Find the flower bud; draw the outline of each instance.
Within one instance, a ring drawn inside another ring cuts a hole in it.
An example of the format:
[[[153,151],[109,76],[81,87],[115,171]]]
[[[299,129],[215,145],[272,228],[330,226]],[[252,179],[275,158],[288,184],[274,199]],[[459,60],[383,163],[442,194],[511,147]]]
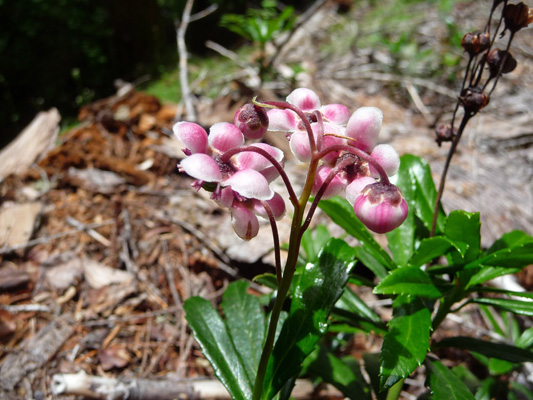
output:
[[[503,50],[495,49],[489,53],[487,58],[487,62],[489,69],[491,78],[495,77],[500,73],[505,74],[513,71],[517,67],[517,62],[514,58],[509,52]]]
[[[466,52],[473,56],[480,53],[484,51],[490,47],[490,36],[487,32],[478,33],[467,33],[462,37],[461,45]]]
[[[267,130],[269,125],[269,118],[265,109],[254,104],[248,103],[239,109],[236,114],[234,119],[234,123],[242,132],[247,139],[259,139],[263,137]]]
[[[528,6],[522,2],[518,4],[507,4],[504,9],[503,16],[505,24],[505,28],[509,30],[514,33],[523,28],[527,26],[531,23],[530,14],[530,10]]]
[[[373,149],[371,153],[371,157],[378,162],[385,171],[388,176],[392,176],[398,173],[400,163],[400,158],[398,153],[391,145],[387,144],[379,144]],[[370,164],[369,165],[370,172],[373,177],[378,178],[379,175],[375,168]]]
[[[484,92],[477,88],[466,88],[463,92],[459,98],[466,112],[474,114],[478,112],[488,104],[490,99],[488,94]]]
[[[408,213],[408,205],[400,191],[394,184],[378,182],[365,187],[360,195],[355,199],[354,206],[354,211],[356,215],[367,228],[377,233],[384,233],[392,231],[404,222]]]
[[[366,186],[376,183],[376,179],[369,176],[364,176],[359,178],[354,179],[346,188],[346,200],[353,206],[356,198],[360,195]]]

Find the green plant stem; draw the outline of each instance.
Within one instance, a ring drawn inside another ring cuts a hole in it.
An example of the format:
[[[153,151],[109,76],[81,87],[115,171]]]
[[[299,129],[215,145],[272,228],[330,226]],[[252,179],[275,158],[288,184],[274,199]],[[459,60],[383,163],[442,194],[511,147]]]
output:
[[[319,158],[315,157],[310,163],[309,169],[305,185],[296,207],[292,221],[288,253],[287,259],[281,283],[278,288],[278,290],[271,314],[266,340],[262,352],[254,385],[252,400],[261,400],[264,382],[269,360],[273,350],[276,331],[283,305],[289,291],[296,268],[302,235],[305,229],[302,225],[306,205],[310,196],[318,165]]]
[[[405,379],[402,379],[399,381],[390,388],[387,393],[386,400],[396,400],[399,398]]]

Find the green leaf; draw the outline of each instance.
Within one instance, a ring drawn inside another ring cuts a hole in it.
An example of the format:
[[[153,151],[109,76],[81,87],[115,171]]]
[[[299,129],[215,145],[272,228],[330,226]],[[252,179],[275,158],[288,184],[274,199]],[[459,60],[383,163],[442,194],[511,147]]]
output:
[[[358,327],[367,332],[373,331],[377,333],[386,333],[386,329],[379,315],[369,307],[351,289],[348,286],[341,297],[337,302],[333,311],[333,316],[342,321],[347,321],[352,325]]]
[[[357,259],[361,261],[361,263],[365,266],[376,275],[379,279],[384,279],[387,275],[388,271],[387,267],[383,265],[381,261],[375,257],[374,258],[375,252],[370,251],[365,247],[355,247],[354,249]]]
[[[435,350],[447,347],[454,347],[476,352],[486,357],[495,358],[517,363],[533,361],[533,352],[529,350],[506,344],[496,343],[468,337],[453,337],[443,339],[432,346],[432,350]]]
[[[533,242],[533,237],[520,230],[516,230],[503,234],[501,238],[495,241],[490,248],[485,252],[488,254],[493,253],[499,250],[507,249],[512,248]]]
[[[401,157],[401,168],[408,168],[412,181],[415,186],[415,201],[416,207],[415,214],[420,219],[429,233],[432,225],[436,196],[436,191],[429,165],[424,160],[419,157],[408,154]],[[438,213],[436,233],[442,232],[444,228],[445,215],[441,206]]]
[[[480,228],[481,226],[479,213],[469,213],[461,210],[451,212],[447,218],[444,232],[445,236],[455,243],[465,243],[468,247],[465,254],[459,252],[451,254],[451,259],[454,264],[464,265],[474,260],[479,256],[481,249],[481,241]]]
[[[304,250],[306,259],[310,261],[314,261],[323,245],[332,237],[325,225],[319,225],[314,228],[306,230],[306,231],[303,235],[301,243],[301,248]]]
[[[297,374],[303,361],[314,349],[318,341],[327,331],[327,320],[332,308],[340,296],[347,281],[349,271],[353,266],[354,253],[352,248],[341,239],[331,239],[321,250],[316,263],[307,265],[296,285],[293,295],[289,315],[283,326],[281,333],[274,347],[273,352],[268,364],[264,382],[262,399],[271,399],[279,390],[288,379]]]
[[[482,293],[492,293],[505,294],[509,296],[521,297],[526,298],[533,299],[533,293],[531,292],[522,292],[514,291],[503,289],[487,286],[478,286],[476,287],[475,287],[470,290],[471,292]]]
[[[372,389],[377,400],[387,400],[387,391],[381,391],[380,388],[379,378],[380,360],[380,353],[363,353],[364,366],[367,374],[370,378],[371,384]]]
[[[517,314],[529,316],[533,316],[533,302],[524,301],[508,299],[490,298],[475,298],[470,300],[470,302],[488,305],[512,312]]]
[[[433,283],[429,274],[417,267],[402,267],[391,272],[374,288],[373,292],[377,294],[398,295],[411,295],[433,299],[441,297],[442,293]]]
[[[251,398],[254,376],[249,376],[244,363],[235,347],[224,322],[210,302],[199,297],[192,297],[187,300],[184,305],[187,320],[195,338],[201,347],[202,352],[213,367],[215,374],[226,388],[233,398],[233,399],[246,400]]]
[[[324,346],[320,346],[306,361],[307,367],[307,371],[312,373],[320,377],[326,382],[331,384],[342,392],[346,396],[352,399],[371,400],[370,391],[360,372],[358,364],[351,366],[328,351]]]
[[[474,273],[470,278],[466,287],[467,289],[473,286],[478,285],[501,276],[518,273],[521,269],[519,268],[494,267],[475,265],[475,266],[479,271]]]
[[[397,267],[388,254],[375,240],[372,235],[364,225],[359,220],[355,215],[353,208],[346,200],[337,196],[331,199],[320,201],[318,206],[338,225],[342,228],[349,234],[361,242],[366,251],[383,267],[389,270],[395,269]]]
[[[274,290],[277,290],[278,286],[277,278],[275,274],[269,273],[263,273],[265,274],[256,275],[253,279],[253,281],[259,284]]]
[[[467,386],[451,371],[439,361],[427,359],[425,363],[428,371],[428,375],[426,381],[426,385],[429,386],[432,392],[432,400],[474,400],[474,395],[469,390]]]
[[[422,240],[418,248],[414,253],[411,258],[408,262],[408,265],[418,267],[426,263],[430,262],[434,259],[443,255],[451,248],[453,247],[461,252],[463,250],[453,242],[447,238],[442,236],[437,236]]]
[[[259,364],[259,360],[261,355],[265,329],[265,316],[261,309],[258,298],[247,293],[249,283],[245,281],[237,281],[229,284],[223,295],[222,308],[224,312],[228,329],[235,347],[239,353],[246,369],[248,376],[255,379],[256,372]]]
[[[431,328],[431,314],[419,298],[408,296],[400,296],[394,301],[393,308],[393,318],[388,322],[389,332],[385,335],[381,353],[380,386],[382,390],[390,388],[401,379],[405,378],[415,370],[424,360],[429,348],[429,335]]]

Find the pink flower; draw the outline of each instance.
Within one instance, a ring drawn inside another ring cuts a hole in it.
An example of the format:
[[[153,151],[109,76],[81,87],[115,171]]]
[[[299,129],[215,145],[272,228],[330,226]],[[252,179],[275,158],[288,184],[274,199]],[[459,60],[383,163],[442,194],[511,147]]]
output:
[[[367,228],[377,233],[384,233],[392,231],[403,223],[407,217],[408,211],[407,203],[400,191],[395,185],[378,182],[365,187],[361,193],[354,201],[354,211],[356,215]]]
[[[366,152],[370,153],[377,144],[377,138],[382,125],[383,115],[382,111],[375,107],[361,107],[354,112],[347,123],[345,135],[355,140],[348,141],[349,144]]]

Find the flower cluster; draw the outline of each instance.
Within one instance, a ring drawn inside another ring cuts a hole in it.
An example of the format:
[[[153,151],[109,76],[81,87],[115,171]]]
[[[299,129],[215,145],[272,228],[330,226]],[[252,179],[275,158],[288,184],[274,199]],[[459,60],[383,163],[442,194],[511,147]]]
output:
[[[370,229],[378,233],[388,232],[399,226],[407,217],[407,204],[399,189],[389,181],[388,177],[397,173],[400,162],[398,154],[390,145],[376,143],[383,119],[382,111],[374,107],[363,107],[350,114],[348,108],[339,104],[322,105],[316,93],[309,89],[300,88],[293,91],[287,98],[287,102],[274,102],[247,104],[237,112],[233,123],[217,123],[210,128],[209,134],[199,125],[187,122],[179,122],[174,127],[174,133],[186,147],[185,151],[188,157],[179,164],[180,170],[197,179],[193,186],[211,191],[213,198],[222,206],[230,209],[234,228],[239,237],[248,240],[255,236],[258,230],[257,215],[276,220],[284,214],[285,206],[282,197],[271,190],[269,184],[281,174],[288,189],[293,204],[297,204],[290,182],[283,169],[283,153],[278,149],[263,143],[244,146],[244,139],[261,139],[267,130],[286,132],[292,153],[299,161],[310,163],[309,173],[313,178],[310,194],[315,195],[315,202],[345,193],[347,200],[353,205],[355,214]]]

